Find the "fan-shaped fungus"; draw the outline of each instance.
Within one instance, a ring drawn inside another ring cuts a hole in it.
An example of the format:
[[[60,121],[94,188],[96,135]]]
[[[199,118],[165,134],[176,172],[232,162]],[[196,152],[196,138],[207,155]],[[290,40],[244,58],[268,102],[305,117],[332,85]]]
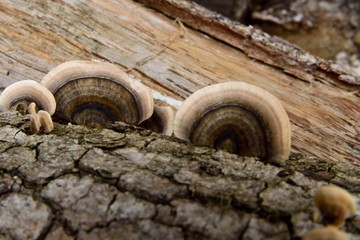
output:
[[[86,61],[71,61],[62,64],[50,71],[43,79],[41,83],[46,87],[54,94],[57,104],[57,115],[64,119],[78,124],[90,126],[103,126],[111,123],[117,120],[136,125],[147,119],[152,115],[154,106],[151,91],[145,86],[131,77],[119,68],[111,64],[102,62]]]
[[[273,163],[282,164],[288,157],[290,153],[291,139],[291,132],[289,120],[285,110],[279,100],[271,94],[263,89],[243,82],[228,82],[209,86],[199,90],[186,99],[175,115],[174,128],[174,134],[179,138],[193,143],[199,145],[208,146],[245,156],[254,156]]]
[[[54,97],[50,91],[46,88],[37,82],[32,80],[23,80],[10,85],[3,91],[0,97],[0,104],[7,110],[11,109],[16,110],[24,110],[24,113],[31,102],[35,102],[39,108],[48,112],[52,115],[55,111],[56,107],[56,103]]]

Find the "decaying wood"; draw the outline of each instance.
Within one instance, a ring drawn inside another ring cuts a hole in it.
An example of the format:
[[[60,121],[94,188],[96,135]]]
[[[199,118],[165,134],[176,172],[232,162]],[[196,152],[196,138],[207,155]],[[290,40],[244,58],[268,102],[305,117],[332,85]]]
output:
[[[0,219],[0,239],[182,239],[291,239],[299,238],[312,228],[322,226],[313,220],[315,209],[313,197],[318,188],[329,183],[335,183],[343,186],[354,193],[360,193],[359,170],[343,164],[317,163],[304,170],[304,159],[291,159],[285,168],[268,165],[253,158],[240,157],[224,152],[202,147],[195,147],[176,139],[163,136],[136,127],[115,123],[111,129],[93,130],[80,126],[55,124],[55,130],[49,135],[28,135],[29,121],[28,116],[22,116],[15,112],[6,112],[0,114]],[[360,238],[360,214],[348,220],[343,229],[354,239]],[[305,171],[308,176],[298,171]]]
[[[359,91],[360,79],[350,75],[343,69],[339,66],[323,59],[317,58],[293,45],[276,37],[272,37],[265,33],[256,29],[251,26],[245,26],[232,21],[220,15],[210,11],[190,1],[176,0],[138,0],[173,17],[181,20],[193,27],[202,31],[243,51],[250,57],[270,65],[277,67],[294,76],[305,81],[325,81],[336,86],[355,91]],[[342,85],[341,82],[345,82],[350,84],[350,86]]]
[[[234,23],[185,1],[166,0],[145,0],[153,7],[162,10],[174,18],[168,17],[141,4],[128,0],[36,0],[32,1],[0,0],[0,83],[3,88],[13,82],[29,78],[39,80],[56,65],[73,59],[96,59],[114,63],[159,93],[181,101],[199,88],[215,83],[233,80],[243,81],[262,87],[277,96],[283,103],[289,115],[293,129],[292,154],[285,167],[267,165],[252,158],[245,158],[206,148],[194,146],[138,128],[117,123],[110,129],[94,130],[72,125],[55,124],[55,130],[49,135],[28,135],[28,118],[11,112],[0,113],[0,239],[114,239],[119,236],[130,239],[265,239],[298,239],[311,228],[321,226],[313,220],[314,207],[312,198],[317,188],[332,182],[351,191],[359,202],[360,185],[359,86],[357,79],[336,68],[330,63],[317,58],[277,38],[273,38],[257,30]],[[358,213],[342,227],[354,239],[360,238],[360,221]],[[202,30],[208,36],[187,26]]]
[[[247,25],[252,25],[263,30],[269,34],[278,36],[291,42],[310,52],[315,56],[319,56],[325,59],[337,60],[338,63],[345,53],[348,57],[348,66],[353,75],[360,75],[358,68],[360,59],[359,51],[360,49],[360,2],[356,0],[334,0],[330,1],[312,0],[269,0],[265,1],[259,0],[193,0],[201,5]]]

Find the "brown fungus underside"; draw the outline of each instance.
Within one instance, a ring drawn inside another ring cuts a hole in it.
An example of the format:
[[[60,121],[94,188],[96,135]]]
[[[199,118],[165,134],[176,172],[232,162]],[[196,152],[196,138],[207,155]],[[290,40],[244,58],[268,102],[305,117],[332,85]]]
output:
[[[122,121],[131,124],[136,125],[149,118],[153,112],[153,99],[150,90],[142,84],[129,77],[126,73],[117,67],[109,63],[89,61],[71,61],[60,65],[49,72],[43,79],[41,83],[49,89],[53,93],[57,103],[57,116],[67,121],[73,122],[77,124],[95,127],[100,127],[108,125],[116,121]]]
[[[289,119],[280,101],[271,94],[263,89],[243,82],[227,82],[209,86],[199,90],[186,99],[175,115],[174,128],[174,134],[179,138],[196,144],[224,150],[244,156],[253,156],[258,157],[264,161],[268,161],[277,164],[282,164],[287,160],[290,153],[291,141],[291,132]]]

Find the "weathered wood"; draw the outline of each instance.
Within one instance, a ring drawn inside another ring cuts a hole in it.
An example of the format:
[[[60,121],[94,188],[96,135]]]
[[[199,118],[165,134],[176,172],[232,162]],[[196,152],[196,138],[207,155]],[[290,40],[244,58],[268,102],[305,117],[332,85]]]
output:
[[[60,1],[38,0],[33,1],[1,0],[0,5],[0,81],[2,88],[16,81],[28,78],[39,80],[51,69],[62,62],[75,59],[99,59],[114,63],[125,69],[131,69],[130,73],[152,88],[175,99],[182,100],[201,87],[214,83],[232,80],[244,81],[262,87],[277,96],[283,103],[289,115],[293,128],[293,153],[350,163],[360,166],[360,129],[359,86],[357,80],[342,72],[337,71],[334,66],[276,38],[271,37],[252,28],[233,23],[221,17],[205,11],[205,15],[190,3],[183,1],[145,1],[190,25],[216,37],[219,41],[189,28],[184,28],[181,24],[139,4],[128,0],[119,1],[111,0],[102,1],[98,0],[89,1],[73,0]]]

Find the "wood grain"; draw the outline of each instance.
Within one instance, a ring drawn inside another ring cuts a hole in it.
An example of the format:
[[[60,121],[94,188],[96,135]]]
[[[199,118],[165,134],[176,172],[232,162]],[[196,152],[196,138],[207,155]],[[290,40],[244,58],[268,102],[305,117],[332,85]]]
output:
[[[281,100],[291,120],[293,132],[292,153],[350,163],[360,166],[360,107],[359,86],[339,81],[339,74],[331,70],[324,69],[306,72],[306,78],[298,68],[287,69],[285,63],[282,67],[276,66],[277,58],[286,59],[286,55],[275,55],[270,59],[260,59],[262,55],[246,53],[223,39],[221,41],[195,30],[186,27],[158,12],[130,0],[59,0],[55,1],[45,0],[26,1],[16,0],[0,0],[0,83],[2,88],[14,82],[25,79],[40,80],[51,69],[62,62],[78,59],[97,59],[111,62],[125,69],[132,69],[129,73],[141,79],[144,84],[162,93],[178,100],[182,100],[200,88],[214,83],[229,81],[242,81],[259,86],[269,91]],[[253,39],[246,39],[250,46]],[[295,57],[294,66],[298,63]]]

